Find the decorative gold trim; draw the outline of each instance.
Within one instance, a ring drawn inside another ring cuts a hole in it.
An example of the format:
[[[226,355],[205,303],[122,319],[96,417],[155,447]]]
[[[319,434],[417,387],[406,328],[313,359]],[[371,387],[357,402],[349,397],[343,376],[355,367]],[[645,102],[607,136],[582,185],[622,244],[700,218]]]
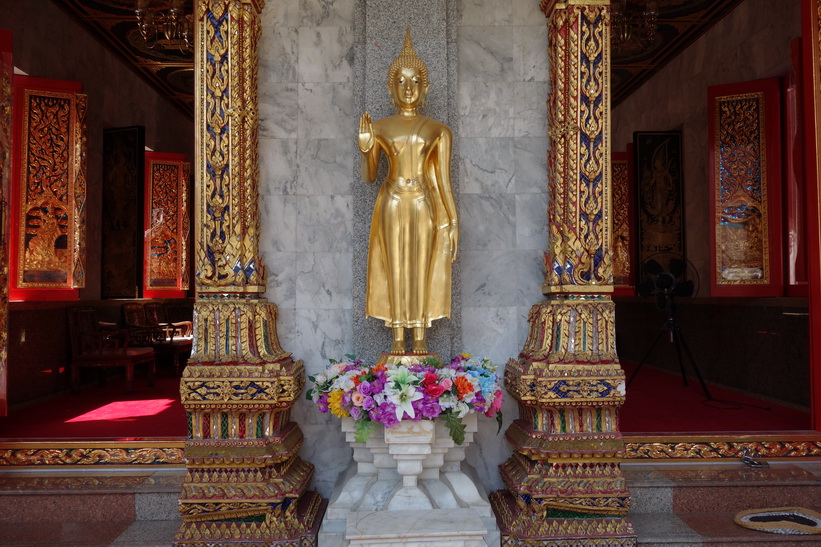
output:
[[[47,466],[51,468],[66,466],[111,466],[115,465],[134,466],[156,466],[160,465],[181,466],[185,464],[183,452],[184,439],[160,441],[68,441],[64,442],[48,441],[0,441],[0,467],[40,467]]]
[[[770,459],[793,461],[804,458],[818,458],[821,454],[821,432],[810,432],[806,434],[786,433],[782,435],[741,434],[732,435],[636,436],[627,434],[624,438],[624,461],[654,462],[676,460],[696,460],[700,461],[738,459],[746,447],[758,456]],[[185,438],[174,439],[134,441],[56,441],[52,440],[22,441],[0,440],[0,467],[58,467],[127,465],[132,466],[181,466],[185,464],[184,457]]]
[[[813,432],[806,435],[759,435],[755,434],[732,436],[642,437],[625,437],[624,460],[667,460],[676,459],[697,460],[730,459],[740,458],[745,451],[759,457],[771,459],[787,459],[817,457],[821,456],[821,433]]]

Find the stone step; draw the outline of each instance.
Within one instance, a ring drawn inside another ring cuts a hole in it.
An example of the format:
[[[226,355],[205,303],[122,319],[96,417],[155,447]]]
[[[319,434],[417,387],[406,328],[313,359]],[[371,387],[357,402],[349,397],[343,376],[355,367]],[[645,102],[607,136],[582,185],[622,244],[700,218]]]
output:
[[[638,544],[664,547],[739,546],[780,546],[821,545],[821,535],[782,535],[750,530],[735,524],[734,517],[741,510],[787,506],[802,507],[817,511],[821,510],[821,461],[807,462],[769,462],[769,468],[751,468],[737,461],[723,463],[672,464],[668,463],[646,464],[624,463],[622,469],[631,492],[632,504],[628,519],[633,523],[638,539]]]
[[[628,518],[635,527],[639,545],[676,546],[764,546],[821,545],[821,536],[784,536],[745,529],[732,522],[735,515],[740,510],[784,506],[797,506],[821,511],[821,463],[820,459],[812,462],[771,462],[768,469],[753,469],[737,462],[685,464],[658,463],[646,464],[624,463],[623,470],[634,501]],[[84,525],[90,533],[110,530],[114,545],[155,545],[145,534],[162,535],[168,539],[155,539],[158,545],[169,544],[180,522],[177,506],[185,468],[143,469],[74,469],[55,470],[5,470],[0,473],[0,537],[54,529],[54,538],[70,529],[75,539],[81,537]],[[54,539],[38,544],[58,545],[62,543]]]
[[[626,463],[621,466],[632,496],[631,515],[650,513],[663,513],[668,514],[737,512],[749,509],[788,506],[797,506],[821,510],[821,462],[771,462],[768,468],[750,468],[739,461],[725,463],[673,464],[640,464]]]
[[[168,521],[179,520],[178,501],[185,472],[185,468],[141,469],[95,469],[30,470],[7,470],[0,472],[0,523],[52,523],[67,522],[156,521]]]

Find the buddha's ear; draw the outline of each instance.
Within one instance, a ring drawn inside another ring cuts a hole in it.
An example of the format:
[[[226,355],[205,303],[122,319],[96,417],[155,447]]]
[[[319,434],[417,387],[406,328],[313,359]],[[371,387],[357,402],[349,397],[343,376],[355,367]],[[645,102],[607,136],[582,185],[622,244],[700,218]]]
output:
[[[422,89],[422,92],[420,96],[419,106],[424,108],[426,100],[429,86],[429,82],[426,81]]]
[[[387,87],[389,92],[389,95],[391,99],[392,107],[395,108],[399,105],[397,99],[395,95],[395,86],[391,86],[391,80],[389,79],[386,84]]]

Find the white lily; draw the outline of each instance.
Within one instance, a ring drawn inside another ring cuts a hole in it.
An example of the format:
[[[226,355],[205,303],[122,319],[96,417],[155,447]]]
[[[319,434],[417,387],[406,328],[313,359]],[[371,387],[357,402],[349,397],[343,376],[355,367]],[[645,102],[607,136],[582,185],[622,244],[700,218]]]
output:
[[[388,389],[388,399],[396,406],[396,411],[397,419],[401,420],[406,412],[411,419],[415,418],[415,411],[412,405],[413,401],[423,398],[423,394],[417,391],[415,386],[409,385],[400,390]]]

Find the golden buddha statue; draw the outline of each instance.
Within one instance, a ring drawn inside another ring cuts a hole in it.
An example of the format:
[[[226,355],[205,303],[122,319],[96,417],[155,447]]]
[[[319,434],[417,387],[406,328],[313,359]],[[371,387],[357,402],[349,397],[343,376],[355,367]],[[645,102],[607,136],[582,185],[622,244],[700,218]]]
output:
[[[426,354],[425,329],[430,327],[433,320],[450,316],[451,298],[451,263],[456,259],[459,233],[457,211],[450,180],[452,133],[448,126],[419,113],[424,104],[429,83],[426,65],[415,52],[408,28],[402,53],[389,66],[387,85],[397,114],[373,121],[367,111],[360,118],[358,142],[362,157],[362,176],[366,183],[374,183],[380,156],[384,151],[388,161],[388,172],[377,197],[371,224],[367,278],[366,315],[383,320],[392,329],[393,341],[390,354],[405,354],[404,328],[413,328],[412,354]]]

